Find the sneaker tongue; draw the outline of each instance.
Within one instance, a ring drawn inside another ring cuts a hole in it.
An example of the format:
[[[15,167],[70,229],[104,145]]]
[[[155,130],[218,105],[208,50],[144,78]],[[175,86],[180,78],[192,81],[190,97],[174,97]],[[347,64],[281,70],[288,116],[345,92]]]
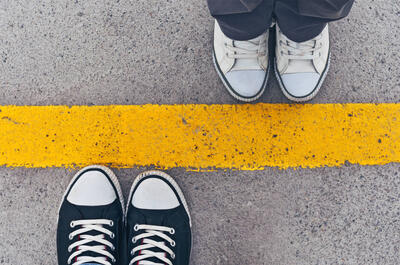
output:
[[[89,251],[86,251],[79,256],[77,257],[84,256],[93,257],[97,257],[106,259],[106,257],[98,253]],[[101,234],[103,233],[93,230],[92,230],[85,233],[83,234],[87,235],[96,236]],[[95,242],[90,242],[84,245],[87,246],[95,246],[102,245],[98,242],[97,242],[93,241]],[[86,263],[81,264],[84,265],[102,265],[96,262],[88,262]],[[106,240],[112,243],[112,240],[106,235],[104,235]],[[107,246],[105,250],[110,252],[110,250]],[[104,227],[112,231],[114,230],[106,227]]]
[[[257,58],[246,59],[240,58],[242,59],[236,59],[234,65],[231,70],[233,71],[248,70],[260,70],[262,69]],[[259,45],[260,40],[263,36],[261,35],[257,37],[248,41],[234,41],[234,46],[240,48],[254,50],[254,47]]]
[[[234,46],[240,48],[248,49],[253,48],[253,50],[256,42],[257,44],[257,41],[252,42],[248,41],[234,41]]]
[[[312,59],[290,59],[289,61],[289,65],[285,73],[289,74],[290,73],[316,73],[318,72],[315,67]],[[311,52],[306,52],[299,50],[298,49],[299,54],[298,56],[304,55],[305,56],[309,56]],[[296,47],[301,50],[301,43],[296,43]]]
[[[142,212],[145,217],[144,223],[146,224],[160,226],[169,226],[168,217],[170,214],[171,210],[153,210],[139,209],[138,212]],[[165,245],[174,250],[167,241],[165,241],[161,238],[156,236],[152,236],[147,238],[155,241],[160,242]],[[164,253],[167,258],[171,260],[171,258],[168,253],[164,252],[162,249],[155,247],[148,249],[151,251],[157,252]],[[164,264],[159,259],[154,257],[150,257],[150,258],[145,259],[145,261],[152,262],[156,264]],[[138,264],[145,264],[145,262],[141,263],[140,261]],[[164,232],[165,234],[170,235],[168,233]]]
[[[244,48],[250,48],[258,45],[260,41],[263,37],[263,35],[261,35],[257,37],[249,40],[243,41],[234,41],[234,45],[237,47]]]
[[[146,259],[141,263],[139,260],[139,265],[144,264],[148,264],[144,262],[151,262],[155,264],[164,264],[161,260],[155,257],[150,257]],[[164,257],[165,257],[170,260],[172,260],[172,259],[168,253],[164,252],[165,251],[157,247],[153,247],[148,249],[148,250],[153,251],[157,253],[164,253]],[[150,237],[147,239],[153,240],[159,242],[168,247],[173,251],[174,251],[174,248],[171,247],[168,242],[164,241],[158,237]],[[134,264],[136,265],[136,263]]]

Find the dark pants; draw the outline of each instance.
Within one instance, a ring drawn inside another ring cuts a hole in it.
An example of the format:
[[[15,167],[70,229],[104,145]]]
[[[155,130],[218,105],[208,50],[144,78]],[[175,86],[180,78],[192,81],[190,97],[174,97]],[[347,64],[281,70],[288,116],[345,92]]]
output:
[[[313,38],[320,34],[328,22],[340,19],[348,15],[353,4],[354,0],[207,0],[211,14],[217,19],[220,26],[225,35],[234,40],[248,40],[256,37],[266,31],[271,24],[273,17],[277,21],[282,32],[290,39],[296,42],[302,42]]]

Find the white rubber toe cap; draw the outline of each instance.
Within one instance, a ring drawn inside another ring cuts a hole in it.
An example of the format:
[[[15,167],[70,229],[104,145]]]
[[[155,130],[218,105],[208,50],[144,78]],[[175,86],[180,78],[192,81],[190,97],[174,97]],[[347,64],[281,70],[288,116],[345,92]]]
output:
[[[84,172],[72,186],[67,198],[68,201],[73,204],[83,206],[96,206],[107,205],[115,201],[117,197],[114,189],[112,184],[105,174],[100,171],[96,170],[91,170]]]
[[[225,76],[231,87],[235,92],[241,96],[246,97],[253,97],[257,95],[263,87],[265,78],[266,76],[266,72],[262,70],[239,70],[235,71],[228,72]]]
[[[292,96],[297,97],[304,97],[310,94],[317,88],[320,77],[321,76],[317,73],[292,73],[288,74],[283,74],[281,77],[283,84],[285,88]]]
[[[137,208],[143,209],[156,210],[162,210],[177,208],[180,204],[174,192],[168,184],[164,181],[158,178],[154,178],[150,177],[142,181],[136,189],[133,195],[132,200],[132,205]]]

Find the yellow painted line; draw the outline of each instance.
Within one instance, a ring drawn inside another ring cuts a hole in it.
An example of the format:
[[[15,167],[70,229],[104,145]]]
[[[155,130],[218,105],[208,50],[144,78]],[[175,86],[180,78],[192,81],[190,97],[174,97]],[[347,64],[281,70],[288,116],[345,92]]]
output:
[[[347,162],[364,165],[378,165],[400,161],[400,104],[338,104],[304,105],[269,104],[256,104],[254,105],[152,105],[128,106],[0,106],[0,165],[12,167],[77,167],[93,164],[104,164],[116,167],[154,166],[160,168],[182,167],[194,170],[229,169],[257,170],[267,167],[306,167],[339,166]]]

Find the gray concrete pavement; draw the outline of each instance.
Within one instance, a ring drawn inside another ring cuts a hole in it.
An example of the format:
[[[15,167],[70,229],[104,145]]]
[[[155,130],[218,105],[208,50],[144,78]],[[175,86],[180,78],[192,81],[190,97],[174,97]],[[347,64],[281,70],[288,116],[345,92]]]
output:
[[[399,165],[392,165],[384,167],[363,167],[354,165],[333,169],[329,168],[290,170],[285,171],[270,169],[260,172],[218,172],[196,173],[178,169],[168,171],[182,187],[189,202],[193,219],[194,243],[193,247],[192,264],[355,264],[398,264],[399,258],[400,186]],[[0,264],[56,264],[55,229],[57,210],[62,194],[74,172],[61,169],[2,169],[0,174],[0,228]],[[115,170],[126,196],[134,178],[142,169]]]
[[[205,0],[133,1],[53,0],[0,0],[0,104],[34,105],[63,104],[115,104],[236,103],[224,89],[213,69],[211,57],[212,21],[208,14]],[[368,166],[349,165],[339,168],[331,168],[287,170],[270,169],[252,172],[247,171],[187,172],[183,169],[174,169],[169,171],[181,185],[189,201],[194,221],[194,240],[192,264],[302,264],[400,264],[400,193],[399,164],[385,166]],[[332,67],[324,87],[313,103],[332,102],[400,102],[400,3],[396,0],[358,0],[349,18],[331,25],[331,33],[334,44]],[[19,169],[0,168],[0,264],[55,264],[55,224],[58,205],[65,188],[74,172],[63,169]],[[267,91],[260,102],[287,102],[279,90],[275,78],[271,78]],[[133,179],[142,169],[116,170],[126,195]]]
[[[213,69],[211,51],[213,21],[209,16],[205,0],[173,1],[143,0],[127,1],[59,0],[55,1],[45,0],[30,1],[26,0],[0,0],[0,104],[134,104],[157,103],[163,104],[186,103],[236,103],[224,89]],[[398,102],[400,98],[399,64],[400,58],[399,0],[363,0],[357,2],[349,17],[332,25],[331,30],[333,45],[332,69],[320,94],[313,102]],[[287,102],[278,88],[276,81],[273,77],[261,102]]]

